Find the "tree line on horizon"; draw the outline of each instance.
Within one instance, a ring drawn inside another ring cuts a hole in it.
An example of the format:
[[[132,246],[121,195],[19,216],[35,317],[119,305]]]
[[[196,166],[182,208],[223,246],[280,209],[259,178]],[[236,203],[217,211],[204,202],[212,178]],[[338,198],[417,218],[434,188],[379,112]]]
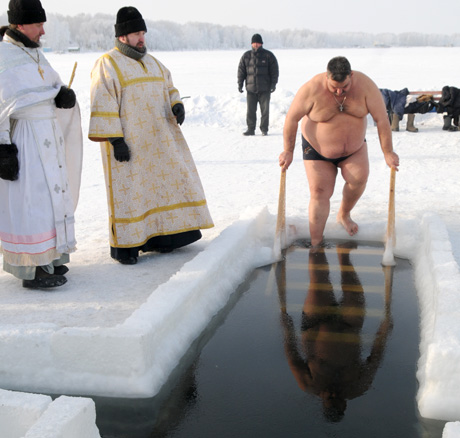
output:
[[[279,31],[270,31],[234,25],[229,26],[200,22],[181,24],[169,21],[156,21],[145,19],[148,31],[146,35],[146,44],[150,51],[201,50],[247,49],[250,45],[251,37],[254,33],[262,33],[265,47],[272,49],[341,48],[364,47],[424,47],[428,46],[443,47],[460,47],[460,33],[451,35],[410,32],[401,34],[387,33],[372,34],[360,32],[346,32],[336,33],[313,31],[306,29],[287,29]],[[46,34],[42,39],[43,47],[53,51],[66,51],[70,48],[82,51],[108,51],[114,46],[114,16],[109,14],[79,14],[75,16],[65,16],[58,14],[48,13],[45,29]],[[7,16],[5,12],[0,17],[0,25],[7,25]]]

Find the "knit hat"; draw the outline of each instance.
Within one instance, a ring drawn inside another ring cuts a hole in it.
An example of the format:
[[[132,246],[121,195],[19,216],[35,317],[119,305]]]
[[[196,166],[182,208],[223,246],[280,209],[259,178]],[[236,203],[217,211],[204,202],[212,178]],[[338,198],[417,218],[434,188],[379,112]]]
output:
[[[42,6],[40,0],[10,0],[9,5],[8,16],[8,20],[10,24],[24,24],[41,23],[46,22],[46,15],[45,11]]]
[[[254,34],[252,37],[251,44],[254,43],[258,43],[263,44],[262,38],[260,34]]]
[[[123,7],[119,10],[117,14],[117,18],[115,26],[115,37],[117,37],[141,31],[147,32],[146,25],[139,11],[135,7],[129,6],[127,7]]]

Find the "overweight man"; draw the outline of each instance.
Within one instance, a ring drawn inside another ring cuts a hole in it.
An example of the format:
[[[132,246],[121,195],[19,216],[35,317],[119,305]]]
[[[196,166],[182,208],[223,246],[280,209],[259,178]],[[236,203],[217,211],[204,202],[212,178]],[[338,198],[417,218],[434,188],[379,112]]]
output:
[[[343,195],[337,218],[350,236],[356,235],[359,226],[351,219],[351,212],[365,190],[369,172],[369,163],[366,139],[367,115],[371,114],[377,126],[380,144],[387,165],[397,170],[399,165],[399,157],[393,150],[391,130],[386,110],[380,90],[370,78],[361,72],[352,70],[349,61],[343,57],[335,57],[329,61],[326,72],[318,74],[300,88],[295,97],[286,116],[283,134],[284,140],[284,149],[279,158],[279,165],[285,172],[292,162],[299,120],[301,124],[303,159],[310,190],[309,223],[312,247],[322,244],[324,231],[330,210],[330,202],[339,169],[345,182],[343,189]]]

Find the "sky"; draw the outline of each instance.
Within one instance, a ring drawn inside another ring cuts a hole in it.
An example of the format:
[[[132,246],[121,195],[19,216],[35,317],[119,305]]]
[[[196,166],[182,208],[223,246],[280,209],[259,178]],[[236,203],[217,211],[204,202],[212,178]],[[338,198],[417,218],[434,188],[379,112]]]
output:
[[[262,30],[307,29],[332,33],[338,32],[393,33],[415,32],[428,33],[451,34],[460,32],[458,21],[460,14],[460,2],[456,0],[416,0],[373,2],[366,0],[353,0],[343,1],[331,0],[324,2],[309,0],[267,0],[263,2],[249,2],[245,0],[237,0],[218,2],[211,0],[177,0],[170,2],[132,1],[128,3],[124,0],[83,0],[72,2],[65,2],[61,0],[43,0],[42,4],[47,12],[74,15],[81,13],[93,13],[101,12],[116,15],[117,10],[124,6],[135,6],[145,18],[156,20],[166,20],[180,23],[193,22],[205,22],[223,25],[239,25]]]

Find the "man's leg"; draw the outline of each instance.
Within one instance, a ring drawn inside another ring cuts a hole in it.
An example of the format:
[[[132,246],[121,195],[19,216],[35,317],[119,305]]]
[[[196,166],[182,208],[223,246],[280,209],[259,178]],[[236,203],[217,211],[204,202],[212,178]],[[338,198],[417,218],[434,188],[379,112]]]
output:
[[[247,92],[247,116],[246,118],[248,130],[243,134],[248,135],[254,135],[257,118],[256,119],[256,114],[258,99],[257,94],[249,92]]]
[[[347,159],[339,164],[345,183],[343,190],[343,195],[341,205],[337,217],[337,221],[341,223],[350,236],[355,235],[358,231],[358,226],[351,218],[351,211],[354,207],[362,195],[366,186],[369,173],[369,165],[367,147],[367,142],[360,149]]]
[[[269,125],[269,112],[271,93],[269,92],[265,92],[263,93],[259,93],[259,101],[261,113],[261,118],[260,129],[262,133],[262,134],[266,135],[268,133]]]
[[[314,247],[322,242],[325,225],[329,215],[330,207],[330,199],[333,193],[337,174],[337,167],[333,164],[325,161],[315,160],[304,160],[304,164],[310,189],[309,218],[309,224],[311,239],[311,243]]]

